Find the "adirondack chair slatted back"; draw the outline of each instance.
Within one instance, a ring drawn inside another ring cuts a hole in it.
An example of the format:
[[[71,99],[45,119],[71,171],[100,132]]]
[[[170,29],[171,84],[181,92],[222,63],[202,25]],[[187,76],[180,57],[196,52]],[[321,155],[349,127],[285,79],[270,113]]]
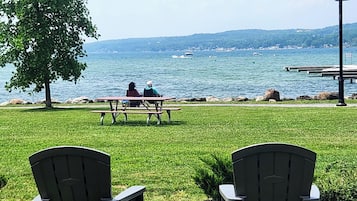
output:
[[[301,201],[301,196],[309,196],[314,172],[316,158],[316,154],[309,150],[297,146],[285,144],[268,143],[266,144],[255,145],[238,150],[232,153],[232,158],[234,173],[234,185],[236,195],[246,196],[246,201]]]
[[[110,157],[108,154],[99,151],[81,147],[54,147],[35,153],[29,158],[33,174],[40,194],[42,199],[48,199],[52,201],[85,201],[112,200],[111,188]]]

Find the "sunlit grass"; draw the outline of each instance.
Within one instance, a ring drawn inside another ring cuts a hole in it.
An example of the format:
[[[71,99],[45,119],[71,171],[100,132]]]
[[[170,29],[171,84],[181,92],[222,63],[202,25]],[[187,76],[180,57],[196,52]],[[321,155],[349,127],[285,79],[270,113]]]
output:
[[[182,106],[182,111],[172,113],[173,122],[169,124],[164,121],[162,125],[157,125],[154,118],[152,124],[146,127],[145,115],[130,115],[128,123],[123,123],[120,115],[117,125],[111,125],[111,118],[108,114],[102,127],[99,122],[99,115],[89,112],[94,108],[73,108],[48,110],[40,109],[0,109],[0,175],[4,175],[8,180],[7,185],[0,190],[0,200],[30,200],[38,194],[32,175],[28,160],[29,156],[38,150],[57,145],[76,145],[94,148],[109,153],[111,157],[111,161],[113,192],[118,193],[128,186],[135,185],[146,185],[145,200],[182,200],[205,200],[206,196],[195,184],[192,178],[196,167],[203,165],[199,158],[215,154],[225,156],[229,156],[231,152],[238,148],[256,143],[277,141],[296,144],[317,152],[318,156],[315,175],[319,175],[328,164],[337,161],[357,161],[357,107],[301,108],[255,107],[235,107],[231,106],[219,107]],[[166,114],[162,117],[166,120]]]

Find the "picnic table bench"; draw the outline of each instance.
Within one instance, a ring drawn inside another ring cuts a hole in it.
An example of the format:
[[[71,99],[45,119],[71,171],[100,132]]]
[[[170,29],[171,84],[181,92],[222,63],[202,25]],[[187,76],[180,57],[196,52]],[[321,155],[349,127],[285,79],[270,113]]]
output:
[[[110,110],[93,110],[90,112],[96,113],[100,113],[100,121],[102,126],[104,123],[104,118],[107,113],[110,113],[112,116],[112,123],[113,125],[116,121],[118,115],[123,114],[125,123],[128,119],[128,114],[144,114],[148,115],[146,121],[148,125],[153,114],[158,120],[157,124],[161,124],[161,115],[165,110],[168,115],[168,122],[172,121],[171,120],[171,111],[177,111],[182,109],[175,107],[166,108],[162,107],[163,101],[168,100],[173,98],[165,97],[105,97],[96,99],[98,101],[102,101],[109,102]],[[120,101],[124,100],[143,101],[153,101],[155,106],[156,107],[148,107],[148,105],[144,104],[145,107],[127,107],[127,105],[123,105],[122,107],[118,107]],[[115,106],[111,103],[114,102]]]
[[[128,107],[124,110],[92,110],[91,112],[95,113],[99,113],[101,114],[100,121],[103,126],[105,114],[108,113],[116,115],[112,122],[113,125],[116,121],[117,116],[120,114],[124,114],[124,121],[127,121],[128,119],[128,114],[147,114],[148,116],[146,121],[148,125],[152,115],[161,115],[165,110],[168,116],[168,122],[171,122],[171,111],[177,111],[182,109],[180,108],[162,108],[161,111],[156,111],[155,108],[148,108],[151,110],[149,110],[144,107]]]

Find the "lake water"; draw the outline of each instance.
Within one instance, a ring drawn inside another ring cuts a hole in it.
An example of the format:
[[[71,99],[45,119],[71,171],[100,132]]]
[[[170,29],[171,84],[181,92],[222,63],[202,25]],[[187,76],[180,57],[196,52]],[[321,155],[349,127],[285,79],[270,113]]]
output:
[[[240,50],[228,52],[202,51],[195,51],[193,58],[172,58],[172,55],[180,55],[184,52],[109,53],[105,54],[91,53],[84,59],[88,66],[83,73],[83,77],[77,84],[59,80],[51,86],[52,98],[63,101],[81,96],[85,96],[91,99],[103,96],[115,96],[124,95],[129,82],[133,81],[137,84],[137,89],[141,92],[145,86],[147,80],[152,80],[155,86],[161,94],[178,98],[198,98],[210,96],[221,98],[243,96],[250,98],[263,95],[267,89],[273,88],[279,91],[281,98],[295,98],[301,95],[313,96],[323,91],[338,92],[338,80],[334,80],[330,77],[320,77],[302,72],[286,72],[284,66],[335,65],[339,64],[339,48],[330,49],[305,49],[271,50]],[[13,68],[8,66],[0,70],[0,103],[15,98],[20,98],[32,102],[40,101],[45,97],[43,92],[30,96],[26,93],[15,91],[11,93],[7,92],[4,87],[6,81],[10,79]],[[345,64],[357,64],[357,48],[346,48],[343,53],[352,53],[356,58],[344,58]],[[345,96],[357,93],[357,85],[345,80]],[[252,53],[259,52],[258,56]]]

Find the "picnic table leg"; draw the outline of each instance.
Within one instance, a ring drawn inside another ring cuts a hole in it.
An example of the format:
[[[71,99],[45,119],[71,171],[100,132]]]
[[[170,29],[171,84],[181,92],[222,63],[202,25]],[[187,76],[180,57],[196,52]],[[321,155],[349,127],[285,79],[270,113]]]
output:
[[[157,125],[161,124],[161,119],[160,114],[156,114],[156,116],[158,120],[157,124],[159,124]],[[151,117],[153,114],[148,114],[147,121],[147,125],[149,125]]]
[[[144,100],[143,99],[142,103],[144,107],[148,110],[149,110],[149,106],[150,106],[148,102]]]
[[[157,123],[158,125],[161,124],[161,116],[162,115],[158,114],[157,115],[158,122]]]
[[[115,109],[117,112],[118,109],[119,101],[117,101],[119,100],[115,101]]]
[[[148,114],[147,121],[146,120],[147,125],[149,125],[150,119],[152,114]]]
[[[113,125],[116,121],[116,115],[118,114],[112,113],[112,123]],[[113,111],[114,111],[114,110],[112,102],[113,101],[109,101],[110,106],[110,110]],[[116,101],[116,109],[115,110],[117,110],[118,101]]]
[[[170,124],[171,118],[171,111],[169,110],[167,110],[168,117],[168,121]]]
[[[102,112],[101,115],[100,120],[102,126],[104,123],[103,124],[104,120],[105,112]]]
[[[155,108],[157,112],[162,111],[162,109],[163,101],[155,101]],[[157,123],[158,125],[161,124],[161,116],[162,115],[158,114],[157,115],[158,122]]]
[[[127,122],[128,118],[127,113],[124,113],[124,121]]]
[[[116,121],[116,115],[118,114],[112,113],[112,123],[113,125]]]
[[[158,125],[161,124],[161,115],[159,114],[157,114],[155,115],[158,121],[157,123]],[[149,116],[147,122],[148,122],[153,114],[149,114]]]

